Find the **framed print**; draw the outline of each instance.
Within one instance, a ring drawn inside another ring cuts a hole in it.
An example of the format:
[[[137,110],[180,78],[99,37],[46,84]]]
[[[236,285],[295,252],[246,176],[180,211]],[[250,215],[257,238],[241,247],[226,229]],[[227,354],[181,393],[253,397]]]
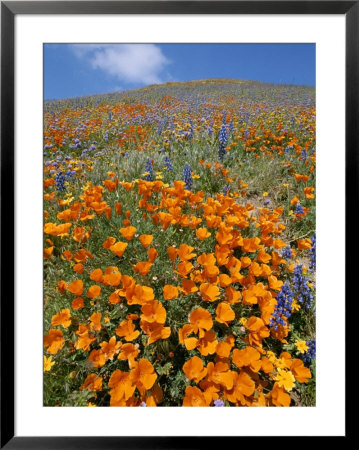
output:
[[[354,269],[345,250],[354,222],[348,215],[357,199],[359,2],[331,1],[304,2],[272,1],[9,2],[1,4],[1,448],[37,448],[198,447],[215,439],[263,436],[347,436],[345,408],[345,303]]]

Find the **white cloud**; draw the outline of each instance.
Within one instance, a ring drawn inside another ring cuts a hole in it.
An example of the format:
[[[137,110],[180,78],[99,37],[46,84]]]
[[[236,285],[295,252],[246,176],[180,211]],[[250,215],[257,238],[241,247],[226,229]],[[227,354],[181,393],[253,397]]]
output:
[[[121,82],[130,83],[154,84],[163,82],[163,72],[165,68],[170,62],[164,55],[159,47],[153,44],[73,44],[71,47],[75,55],[79,58],[87,61],[92,68],[102,70],[108,74],[115,77]]]

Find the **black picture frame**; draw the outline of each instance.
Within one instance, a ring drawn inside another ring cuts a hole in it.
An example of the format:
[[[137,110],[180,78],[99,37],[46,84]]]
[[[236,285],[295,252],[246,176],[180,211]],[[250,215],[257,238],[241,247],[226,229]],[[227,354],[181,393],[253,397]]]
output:
[[[0,214],[1,234],[1,335],[1,390],[1,433],[0,448],[13,449],[75,449],[86,448],[90,449],[139,448],[198,448],[210,445],[228,445],[229,437],[57,437],[27,437],[14,435],[15,409],[14,375],[14,311],[15,289],[14,264],[14,123],[15,116],[14,102],[15,16],[19,14],[187,14],[334,14],[345,15],[346,23],[346,197],[346,254],[345,258],[346,268],[346,299],[350,293],[350,281],[356,278],[356,264],[350,264],[350,255],[356,254],[357,242],[349,241],[348,236],[357,236],[356,222],[350,217],[353,205],[358,206],[359,117],[359,1],[198,1],[9,1],[1,2],[1,210]],[[346,343],[349,326],[346,314]],[[349,437],[347,421],[345,437]]]

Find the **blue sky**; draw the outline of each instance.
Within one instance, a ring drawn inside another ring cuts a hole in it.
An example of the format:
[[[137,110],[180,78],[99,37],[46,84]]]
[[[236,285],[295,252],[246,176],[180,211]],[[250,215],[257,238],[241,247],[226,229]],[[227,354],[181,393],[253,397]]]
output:
[[[185,81],[212,78],[227,78],[251,80],[284,84],[295,84],[315,86],[315,44],[44,44],[44,99],[65,98],[105,93],[142,87],[151,84],[163,83],[169,81]]]

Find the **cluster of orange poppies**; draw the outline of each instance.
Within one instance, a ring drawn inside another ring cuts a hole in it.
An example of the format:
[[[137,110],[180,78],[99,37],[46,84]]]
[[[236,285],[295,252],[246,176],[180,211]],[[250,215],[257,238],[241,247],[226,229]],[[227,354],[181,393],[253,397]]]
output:
[[[158,358],[157,341],[172,340],[167,353],[160,358],[176,362],[176,347],[186,349],[189,355],[179,369],[186,375],[187,384],[183,393],[183,406],[211,406],[218,400],[234,405],[261,406],[271,405],[288,406],[291,401],[289,393],[297,383],[307,383],[311,376],[310,370],[298,359],[285,352],[275,355],[264,342],[273,338],[283,344],[290,331],[289,321],[275,329],[269,324],[276,305],[276,297],[283,284],[282,277],[293,271],[293,265],[281,257],[279,252],[286,244],[279,236],[285,228],[281,221],[282,209],[255,208],[249,203],[242,205],[232,197],[219,194],[214,197],[186,190],[184,181],[175,181],[172,188],[160,181],[151,182],[142,180],[131,183],[119,183],[110,179],[103,182],[103,186],[88,184],[83,190],[82,198],[57,214],[59,221],[74,221],[57,224],[46,222],[44,228],[45,235],[72,239],[80,247],[75,253],[65,249],[59,257],[72,266],[74,275],[69,279],[59,281],[57,288],[69,304],[51,317],[51,326],[45,336],[44,344],[48,355],[79,353],[88,360],[89,375],[77,387],[97,394],[108,391],[110,406],[126,406],[168,404],[171,399],[164,399],[161,379],[156,372],[156,360],[147,349],[153,349]],[[162,265],[171,269],[161,289],[151,286],[152,267],[160,253],[153,244],[161,245],[163,232],[179,234],[184,228],[188,229],[191,245],[183,243],[166,247],[168,265],[162,260]],[[84,248],[95,227],[77,226],[78,223],[94,222],[105,216],[111,225],[112,212],[122,221],[122,226],[100,243],[92,242],[91,251]],[[132,224],[130,210],[125,211],[119,199],[129,193],[136,199],[143,218],[153,226],[154,234],[137,234],[137,227]],[[178,301],[186,303],[187,323],[180,323],[168,305]],[[309,239],[298,242],[298,251],[310,249]],[[115,368],[111,373],[104,369],[109,364]],[[45,248],[45,258],[50,258],[50,250]],[[147,259],[135,261],[137,257],[145,254]],[[212,248],[211,252],[203,252],[200,247]],[[166,282],[172,278],[178,281],[176,285]],[[115,263],[102,265],[108,260]]]

